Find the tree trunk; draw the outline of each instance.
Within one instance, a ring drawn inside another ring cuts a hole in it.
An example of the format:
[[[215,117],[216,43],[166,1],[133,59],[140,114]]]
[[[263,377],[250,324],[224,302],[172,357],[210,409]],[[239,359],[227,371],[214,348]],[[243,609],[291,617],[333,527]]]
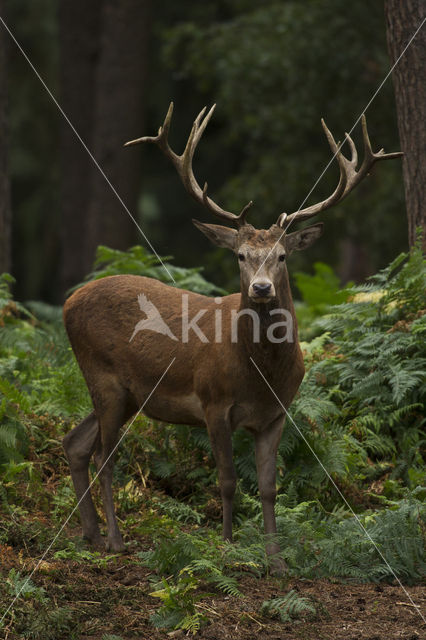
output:
[[[426,252],[426,111],[426,23],[416,36],[398,63],[393,73],[399,131],[402,151],[404,152],[403,165],[403,172],[408,222],[409,246],[413,245],[416,239],[416,227],[422,227],[422,249]],[[385,0],[385,11],[388,46],[392,63],[396,61],[426,15],[424,0]]]
[[[104,172],[134,217],[137,218],[137,202],[141,177],[140,172],[139,155],[123,148],[124,142],[139,135],[143,128],[143,112],[147,48],[149,0],[104,0],[102,14],[102,31],[100,56],[97,70],[93,152]],[[139,238],[136,227],[99,171],[91,171],[91,189],[85,250],[85,264],[92,262],[98,245],[103,244],[119,249],[126,249]]]
[[[0,273],[11,271],[11,220],[10,187],[7,157],[7,89],[7,48],[6,35],[3,27],[0,27],[0,244]],[[0,15],[4,16],[4,1],[0,0]]]
[[[139,135],[143,129],[142,124],[149,0],[92,0],[88,3],[83,0],[61,0],[60,13],[62,105],[70,120],[110,181],[135,218],[140,181],[139,154],[123,149],[123,142]],[[136,227],[68,124],[64,120],[62,136],[62,275],[61,279],[63,292],[81,280],[91,270],[96,249],[100,243],[124,250],[137,239]]]
[[[93,136],[96,66],[99,53],[99,37],[101,6],[102,0],[62,0],[60,4],[59,19],[61,54],[61,106],[90,150],[92,146]],[[62,212],[61,231],[62,256],[61,263],[61,287],[63,292],[80,281],[89,270],[91,266],[90,262],[84,260],[84,242],[91,183],[90,179],[92,171],[97,171],[93,163],[67,122],[63,119],[61,141],[61,208]]]

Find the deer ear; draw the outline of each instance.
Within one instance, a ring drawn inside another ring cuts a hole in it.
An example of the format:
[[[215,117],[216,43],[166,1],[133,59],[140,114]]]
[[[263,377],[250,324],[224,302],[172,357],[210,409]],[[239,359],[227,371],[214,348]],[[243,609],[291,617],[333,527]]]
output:
[[[234,250],[238,233],[237,230],[227,227],[219,225],[203,223],[197,220],[193,219],[192,222],[209,240],[218,246],[227,248]]]
[[[303,250],[309,247],[322,235],[323,229],[323,223],[320,223],[313,225],[285,236],[285,244],[286,250],[290,253],[294,250]]]

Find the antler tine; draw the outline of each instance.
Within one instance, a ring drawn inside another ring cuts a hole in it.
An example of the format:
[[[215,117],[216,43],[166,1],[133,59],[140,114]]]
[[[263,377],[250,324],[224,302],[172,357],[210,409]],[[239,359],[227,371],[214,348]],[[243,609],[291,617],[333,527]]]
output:
[[[199,186],[192,171],[192,162],[196,147],[215,109],[216,105],[214,104],[204,118],[203,117],[206,110],[206,106],[202,109],[194,121],[192,127],[185,149],[181,157],[180,167],[178,169],[179,174],[186,188],[191,195],[194,195],[193,191],[198,192]],[[203,204],[208,208],[210,208],[207,196],[204,193],[205,189],[203,189]]]
[[[345,190],[344,197],[368,174],[375,162],[385,159],[391,159],[402,156],[403,152],[397,152],[386,154],[383,148],[376,153],[373,152],[368,133],[365,114],[362,114],[361,120],[363,140],[364,150],[364,159],[358,172],[355,171],[356,167],[356,162],[354,166],[354,171],[349,180]],[[346,136],[351,140],[347,133]]]
[[[337,145],[331,133],[326,126],[323,120],[321,121],[331,149],[339,164],[340,174],[338,186],[330,197],[323,201],[311,206],[293,213],[287,216],[280,215],[277,224],[280,226],[287,225],[297,217],[298,220],[306,220],[329,208],[345,198],[362,180],[369,172],[376,161],[397,158],[403,156],[402,152],[385,153],[382,148],[376,153],[373,152],[369,138],[367,127],[365,113],[361,118],[362,130],[364,149],[364,158],[360,168],[357,172],[356,168],[358,163],[358,156],[355,144],[348,133],[344,135],[349,145],[351,153],[351,158],[346,158],[341,152],[341,146]]]
[[[207,194],[207,182],[202,190],[193,173],[192,162],[195,150],[215,109],[216,105],[213,105],[205,116],[206,107],[203,108],[195,119],[183,153],[179,157],[170,147],[168,141],[168,136],[173,110],[173,101],[170,106],[163,124],[160,128],[157,136],[147,136],[127,142],[124,146],[129,146],[143,142],[155,143],[172,162],[176,169],[188,193],[198,202],[204,206],[217,217],[234,223],[239,227],[246,223],[245,218],[246,213],[252,202],[245,206],[239,215],[226,211],[217,205]]]
[[[253,201],[249,201],[243,208],[240,213],[237,217],[238,221],[238,226],[242,226],[242,225],[246,224],[246,222],[245,218],[249,209],[250,209],[253,204]]]
[[[174,105],[171,101],[169,108],[162,126],[159,127],[157,136],[146,136],[129,141],[124,144],[125,147],[135,145],[143,142],[147,142],[157,144],[165,154],[170,156],[175,162],[178,158],[178,157],[169,146],[168,141],[168,135],[173,112]]]
[[[358,155],[356,147],[352,139],[348,133],[346,131],[345,136],[345,138],[349,145],[351,152],[351,158],[350,163],[351,165],[355,170],[358,163]]]
[[[213,104],[206,116],[203,116],[206,110],[206,106],[202,109],[194,121],[190,135],[183,156],[188,152],[192,158],[193,155],[198,143],[202,136],[206,127],[212,116],[216,107],[216,104]]]
[[[364,151],[365,155],[363,165],[367,162],[367,158],[371,159],[371,164],[367,167],[367,171],[375,161],[386,159],[392,159],[401,157],[405,154],[402,152],[397,152],[385,153],[382,147],[378,152],[374,153],[372,150],[371,145],[369,138],[365,114],[363,114],[361,118],[362,129],[364,146]],[[363,169],[362,165],[359,174]]]
[[[348,169],[352,166],[352,162],[357,160],[356,155],[353,151],[354,146],[352,141],[351,149],[352,153],[350,162],[341,152],[340,147],[336,142],[331,132],[326,125],[324,119],[321,119],[321,123],[331,150],[339,165],[340,172],[338,185],[333,193],[326,200],[306,208],[287,215],[284,218],[281,213],[277,223],[280,227],[285,223],[287,227],[297,216],[297,220],[305,220],[318,214],[319,212],[329,208],[335,203],[342,199],[344,193],[348,182]]]

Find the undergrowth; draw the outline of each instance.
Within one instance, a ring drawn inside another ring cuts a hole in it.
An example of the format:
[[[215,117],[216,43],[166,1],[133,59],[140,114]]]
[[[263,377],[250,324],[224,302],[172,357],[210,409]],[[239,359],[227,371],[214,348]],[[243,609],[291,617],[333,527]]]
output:
[[[298,287],[306,299],[298,305],[307,374],[290,411],[295,423],[287,421],[279,450],[277,472],[277,535],[290,576],[378,582],[399,579],[409,585],[424,579],[426,568],[424,553],[426,513],[424,414],[426,348],[425,307],[426,271],[419,246],[408,255],[402,255],[363,286],[338,291],[330,270],[318,266],[313,276],[298,277]],[[252,437],[242,429],[234,434],[235,462],[239,478],[235,507],[235,542],[231,545],[220,540],[221,510],[215,467],[205,429],[159,424],[139,416],[127,436],[116,465],[115,480],[118,514],[130,548],[137,552],[137,562],[151,570],[151,596],[161,604],[150,620],[158,627],[196,633],[210,618],[206,600],[211,592],[233,598],[245,597],[240,585],[242,575],[263,576],[269,570],[262,527],[262,512],[258,497]],[[12,278],[4,274],[0,281],[0,549],[19,549],[28,556],[42,554],[76,503],[60,441],[66,432],[90,410],[90,399],[62,327],[61,309],[38,303],[18,304],[11,295]],[[1,602],[17,596],[12,623],[22,638],[78,637],[80,621],[76,612],[64,605],[52,609],[49,589],[26,581],[29,571],[15,569],[4,575],[0,591]],[[93,279],[125,271],[162,278],[162,267],[138,246],[126,253],[100,248]],[[282,585],[283,595],[264,602],[257,615],[288,622],[300,617],[311,618],[318,614],[318,605]],[[48,553],[52,561],[81,564],[98,571],[107,568],[115,556],[89,551],[64,530]],[[196,271],[172,271],[179,285],[208,294],[218,292]],[[69,526],[79,525],[74,513]]]
[[[125,273],[154,278],[170,285],[205,295],[225,294],[224,290],[209,282],[202,275],[203,268],[188,268],[178,267],[170,263],[171,256],[159,258],[147,251],[144,247],[137,245],[125,251],[121,251],[104,246],[99,246],[96,255],[94,269],[86,278],[85,282],[76,286],[73,290],[82,286],[88,281]]]

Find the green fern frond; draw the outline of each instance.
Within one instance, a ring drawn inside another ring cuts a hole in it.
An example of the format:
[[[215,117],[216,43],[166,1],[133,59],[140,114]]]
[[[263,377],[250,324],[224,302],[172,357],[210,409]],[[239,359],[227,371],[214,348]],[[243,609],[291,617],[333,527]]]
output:
[[[300,596],[295,590],[291,590],[284,597],[280,597],[264,601],[261,606],[260,610],[260,614],[266,617],[275,618],[279,618],[283,622],[287,622],[304,617],[311,619],[316,615],[316,608],[311,600],[305,597]]]

